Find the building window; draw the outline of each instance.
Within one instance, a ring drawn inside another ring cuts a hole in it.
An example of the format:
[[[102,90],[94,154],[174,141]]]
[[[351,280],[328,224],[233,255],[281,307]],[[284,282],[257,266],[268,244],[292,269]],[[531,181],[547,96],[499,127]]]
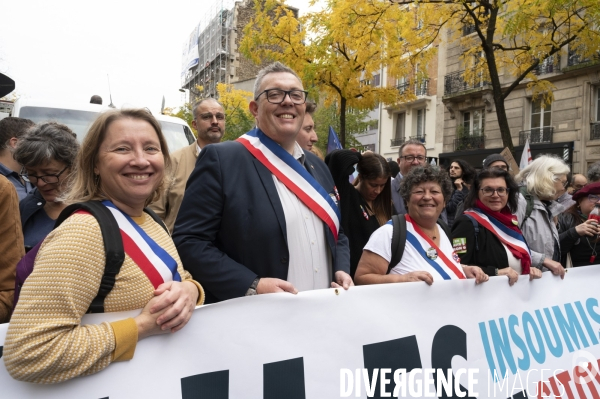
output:
[[[421,138],[425,137],[425,125],[426,109],[419,109],[417,111],[416,136],[417,138]]]
[[[484,133],[485,119],[485,113],[483,109],[478,109],[480,110],[476,110],[463,113],[463,120],[464,134],[470,136],[480,136]]]
[[[596,121],[600,121],[600,86],[597,86],[596,89]]]
[[[396,115],[396,125],[394,137],[391,141],[391,146],[397,146],[401,145],[404,141],[405,135],[405,120],[406,114],[404,113],[400,113]]]
[[[531,102],[531,126],[532,134],[535,129],[539,131],[546,127],[551,127],[551,104],[544,105],[541,100],[536,100]]]
[[[380,86],[380,74],[377,74],[373,76],[373,86],[378,87]]]

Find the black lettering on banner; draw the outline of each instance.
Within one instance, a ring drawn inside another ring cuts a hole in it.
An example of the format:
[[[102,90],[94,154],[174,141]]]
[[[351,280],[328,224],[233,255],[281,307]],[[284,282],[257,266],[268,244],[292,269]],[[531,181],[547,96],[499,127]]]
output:
[[[459,327],[452,325],[447,325],[440,328],[436,333],[433,340],[431,355],[432,368],[435,370],[440,369],[444,370],[444,374],[447,380],[445,370],[452,368],[451,362],[454,356],[460,356],[467,361],[467,337],[465,332]],[[459,398],[456,391],[453,378],[453,383],[452,396],[447,396],[445,389],[441,386],[439,390],[441,394],[440,398]],[[437,383],[437,371],[433,373],[436,390],[438,390]],[[460,389],[465,395],[467,391],[461,384]],[[464,396],[468,399],[475,399],[471,397]]]
[[[283,361],[268,363],[263,365],[263,399],[278,399],[282,398],[291,399],[305,399],[305,385],[303,357]]]
[[[395,384],[393,380],[393,373],[398,369],[406,369],[407,374],[414,369],[422,368],[422,365],[416,336],[415,335],[397,339],[363,346],[363,350],[364,368],[368,370],[369,381],[372,381],[373,374],[373,370],[386,368],[391,369],[391,373],[386,376],[392,381],[388,384],[385,391],[391,394],[395,388]],[[373,398],[381,398],[380,378],[378,373],[376,387]]]
[[[229,370],[222,370],[224,371],[219,371],[195,375],[182,378],[181,381],[182,399],[228,399],[229,389]]]
[[[526,393],[526,390],[523,391],[518,393],[512,396],[512,399],[527,399],[528,397]]]
[[[0,358],[2,358],[3,350],[3,346],[0,346]]]

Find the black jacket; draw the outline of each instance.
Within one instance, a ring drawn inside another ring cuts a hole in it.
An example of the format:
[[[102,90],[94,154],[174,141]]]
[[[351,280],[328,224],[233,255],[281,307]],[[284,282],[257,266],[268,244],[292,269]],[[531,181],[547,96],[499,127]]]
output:
[[[380,227],[378,220],[374,215],[365,217],[365,213],[367,209],[367,204],[360,194],[349,181],[349,177],[354,171],[353,165],[359,162],[362,158],[361,154],[350,150],[335,150],[326,157],[326,161],[340,196],[340,201],[341,223],[343,230],[349,241],[350,253],[350,273],[353,278],[364,247],[367,243],[372,233]]]
[[[495,276],[495,269],[502,269],[508,267],[508,260],[506,250],[498,238],[491,232],[482,226],[479,226],[479,233],[477,237],[478,250],[476,250],[475,243],[475,229],[473,223],[467,216],[463,214],[456,219],[452,227],[452,239],[462,238],[466,238],[466,253],[457,253],[460,258],[461,264],[470,265],[475,265],[481,267],[486,274],[490,276]]]
[[[561,250],[561,264],[566,267],[566,262],[567,254],[570,253],[573,266],[584,266],[592,264],[600,264],[600,256],[596,255],[594,262],[590,262],[590,258],[593,254],[595,248],[596,253],[600,252],[600,243],[595,243],[595,238],[586,236],[582,237],[576,232],[576,227],[579,223],[571,213],[561,213],[558,217],[558,223],[557,227],[559,234],[559,238]]]

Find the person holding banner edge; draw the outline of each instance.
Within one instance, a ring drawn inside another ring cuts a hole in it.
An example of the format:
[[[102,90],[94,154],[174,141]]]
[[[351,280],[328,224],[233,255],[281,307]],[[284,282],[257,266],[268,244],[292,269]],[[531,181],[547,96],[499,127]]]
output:
[[[452,227],[452,236],[453,248],[460,258],[462,263],[479,266],[488,276],[507,276],[511,286],[516,282],[521,274],[530,275],[530,280],[542,277],[541,270],[531,266],[531,256],[529,248],[518,225],[518,220],[510,209],[516,209],[518,202],[518,186],[510,174],[505,170],[498,168],[487,168],[478,173],[473,183],[472,189],[465,200],[465,213],[458,217]]]
[[[129,360],[133,357],[138,340],[148,336],[178,331],[187,324],[196,305],[203,304],[203,290],[182,267],[176,249],[167,231],[144,212],[144,208],[161,193],[166,180],[165,166],[169,167],[168,149],[158,121],[146,109],[108,111],[100,115],[92,125],[75,163],[75,178],[64,202],[71,203],[100,200],[113,215],[121,232],[125,256],[112,289],[104,300],[104,312],[118,312],[144,308],[138,316],[109,323],[82,325],[81,320],[98,292],[106,264],[102,234],[97,219],[87,213],[75,212],[47,236],[37,254],[33,271],[24,284],[6,335],[4,359],[7,370],[14,379],[39,383],[54,383],[98,372],[113,362]]]
[[[393,228],[392,220],[374,232],[365,247],[356,272],[355,281],[357,285],[362,285],[419,281],[423,281],[430,285],[435,281],[474,278],[477,284],[487,281],[488,277],[480,268],[463,264],[453,249],[446,231],[447,227],[439,218],[452,191],[452,184],[446,172],[430,165],[414,167],[401,181],[400,192],[406,205],[407,214],[401,215],[406,221],[406,242],[403,254],[398,264],[391,265],[392,256],[396,249],[392,248]]]
[[[254,99],[249,106],[258,126],[235,141],[207,146],[201,154],[189,180],[180,212],[176,221],[173,237],[184,265],[206,289],[207,303],[216,302],[247,295],[281,292],[295,293],[304,290],[353,285],[350,275],[348,241],[340,227],[337,191],[327,166],[313,154],[302,150],[295,140],[304,120],[306,95],[300,79],[294,71],[277,61],[260,71],[255,82]]]

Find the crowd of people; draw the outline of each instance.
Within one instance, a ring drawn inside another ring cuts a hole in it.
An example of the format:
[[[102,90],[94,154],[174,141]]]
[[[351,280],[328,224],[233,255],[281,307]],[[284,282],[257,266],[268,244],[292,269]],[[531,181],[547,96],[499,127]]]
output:
[[[175,332],[185,327],[197,305],[247,296],[279,292],[293,294],[308,290],[403,282],[441,283],[445,280],[472,279],[476,285],[504,275],[512,287],[525,274],[531,280],[553,275],[564,279],[566,268],[599,263],[596,246],[600,229],[591,214],[600,199],[600,166],[591,166],[588,177],[570,174],[570,168],[558,157],[543,154],[513,177],[508,164],[499,153],[488,156],[479,171],[463,160],[454,160],[447,169],[427,164],[427,149],[421,141],[409,140],[401,145],[397,162],[390,162],[376,153],[336,149],[324,159],[315,145],[317,139],[312,118],[316,105],[310,102],[298,74],[279,62],[260,70],[249,107],[257,126],[235,141],[220,143],[226,128],[224,109],[215,98],[203,99],[192,106],[197,141],[171,155],[159,124],[148,111],[140,109],[110,110],[98,116],[80,146],[69,127],[55,122],[37,124],[17,117],[0,120],[0,209],[4,221],[2,230],[3,262],[0,268],[0,322],[9,322],[3,357],[9,373],[18,380],[41,383],[53,383],[98,372],[113,362],[132,359],[138,340],[151,335]],[[109,323],[81,325],[82,317],[89,312],[114,312],[141,309],[139,316]],[[32,270],[17,267],[27,259],[33,265]]]

